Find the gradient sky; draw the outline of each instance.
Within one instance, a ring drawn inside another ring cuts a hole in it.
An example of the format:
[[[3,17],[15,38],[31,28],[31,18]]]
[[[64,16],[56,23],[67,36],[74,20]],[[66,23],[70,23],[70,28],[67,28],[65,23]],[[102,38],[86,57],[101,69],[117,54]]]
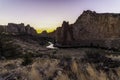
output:
[[[5,25],[8,23],[22,23],[29,24],[33,27],[38,30],[46,30],[50,31],[56,28],[57,27],[61,26],[62,23],[65,19],[65,21],[69,21],[70,23],[74,23],[76,20],[80,15],[83,11],[84,10],[92,10],[101,13],[107,12],[114,13],[120,13],[120,0],[0,0],[0,24]]]

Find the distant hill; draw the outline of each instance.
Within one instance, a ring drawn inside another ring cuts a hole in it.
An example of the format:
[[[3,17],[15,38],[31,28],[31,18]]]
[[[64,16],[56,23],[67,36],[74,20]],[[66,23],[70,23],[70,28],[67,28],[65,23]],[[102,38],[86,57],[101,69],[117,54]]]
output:
[[[36,30],[29,25],[25,26],[23,23],[19,24],[12,23],[8,23],[8,25],[0,25],[0,32],[7,34],[15,34],[13,35],[23,34],[36,35],[37,34]]]

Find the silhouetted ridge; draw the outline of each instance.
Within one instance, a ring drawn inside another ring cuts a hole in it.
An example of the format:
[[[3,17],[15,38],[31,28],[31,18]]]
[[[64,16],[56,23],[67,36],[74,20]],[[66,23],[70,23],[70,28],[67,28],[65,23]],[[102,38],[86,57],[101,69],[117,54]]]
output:
[[[2,25],[0,27],[0,32],[2,32],[8,34],[12,34],[16,35],[19,34],[23,34],[36,35],[37,34],[36,30],[29,25],[25,26],[23,23],[19,24],[12,23],[8,23],[8,25],[4,25],[6,26]]]

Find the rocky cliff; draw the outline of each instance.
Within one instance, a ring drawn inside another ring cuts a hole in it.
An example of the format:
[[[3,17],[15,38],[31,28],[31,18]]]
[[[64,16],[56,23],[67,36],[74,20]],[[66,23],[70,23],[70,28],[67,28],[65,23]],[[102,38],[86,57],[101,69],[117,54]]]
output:
[[[119,28],[120,24],[120,16],[119,14],[107,13],[98,13],[91,11],[87,10],[89,11],[84,11],[83,13],[77,20],[74,24],[73,26],[74,28],[74,33],[76,40],[85,39],[97,39],[112,38],[119,38],[120,36],[120,31],[119,33],[120,27]],[[80,37],[78,36],[79,34],[80,36]]]
[[[64,21],[62,25],[62,27],[57,28],[56,33],[57,37],[56,35],[56,41],[59,43],[66,44],[74,40],[73,32],[73,28],[70,24],[69,26],[69,23]]]
[[[29,25],[26,26],[22,23],[20,24],[8,23],[8,25],[4,25],[6,26],[2,25],[0,27],[0,32],[2,32],[8,34],[15,34],[13,35],[19,34],[23,34],[36,35],[37,34],[36,30]]]
[[[120,34],[120,14],[108,13],[97,13],[93,11],[87,10],[88,11],[84,11],[81,15],[76,21],[74,24],[67,24],[69,23],[64,21],[62,27],[59,27],[56,31],[56,40],[58,44],[67,45],[72,45],[77,46],[75,45],[80,46],[78,45],[87,46],[93,45],[98,46],[96,45],[103,47],[114,47],[113,45],[111,46],[107,46],[112,44],[114,44],[110,42],[117,42],[115,41],[119,42]],[[105,44],[106,43],[108,44]]]

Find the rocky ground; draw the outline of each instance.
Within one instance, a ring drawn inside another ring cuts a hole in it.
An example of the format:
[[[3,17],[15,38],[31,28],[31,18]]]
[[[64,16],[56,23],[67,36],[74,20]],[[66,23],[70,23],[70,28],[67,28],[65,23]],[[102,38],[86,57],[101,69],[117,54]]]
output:
[[[120,78],[120,53],[119,51],[111,50],[96,48],[61,48],[49,49],[45,47],[48,45],[44,39],[40,39],[39,41],[39,37],[28,35],[5,35],[1,34],[0,37],[0,80],[119,80]]]
[[[31,57],[32,63],[25,65],[21,64],[25,61],[24,60],[23,58],[11,59],[0,60],[0,80],[119,80],[120,78],[120,65],[119,58],[116,57],[120,57],[119,54],[119,52],[116,52],[116,55],[114,52],[105,50],[96,49],[90,48],[92,49],[84,48],[80,48],[76,49],[70,48],[72,49],[59,49],[53,50],[47,49],[43,52],[44,51],[40,51],[43,53],[39,53],[39,55]],[[115,54],[112,54],[113,53]]]

